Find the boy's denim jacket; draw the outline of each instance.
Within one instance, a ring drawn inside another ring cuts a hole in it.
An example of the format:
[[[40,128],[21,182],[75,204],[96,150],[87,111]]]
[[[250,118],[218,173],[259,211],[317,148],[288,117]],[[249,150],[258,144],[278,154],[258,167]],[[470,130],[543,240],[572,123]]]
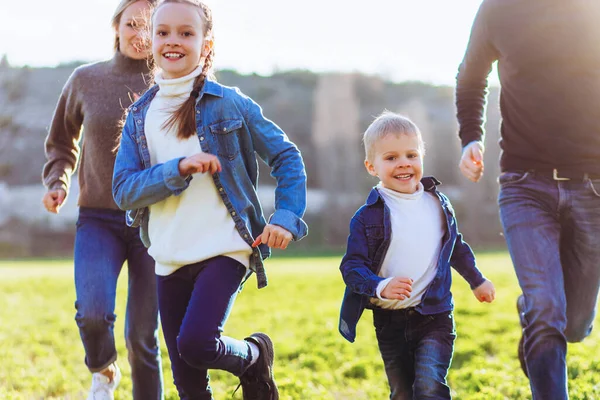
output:
[[[340,313],[339,330],[343,337],[353,343],[356,336],[356,326],[365,308],[373,308],[369,299],[376,296],[376,289],[379,283],[385,279],[378,275],[391,240],[390,211],[377,189],[373,188],[363,206],[356,212],[351,221],[346,254],[342,260],[340,268],[346,287]],[[421,181],[426,191],[434,194],[439,198],[446,220],[446,230],[438,260],[438,272],[426,290],[420,303],[414,308],[420,313],[426,315],[453,310],[453,302],[450,290],[451,284],[451,265],[467,280],[473,290],[486,280],[476,266],[474,254],[459,232],[453,209],[447,197],[438,191],[436,187],[440,182],[432,177],[424,177]]]
[[[227,87],[207,79],[196,102],[196,115],[197,135],[203,152],[218,155],[223,171],[212,176],[218,192],[227,208],[241,237],[250,245],[257,236],[261,234],[266,223],[256,191],[258,176],[257,153],[271,168],[271,175],[278,181],[275,193],[275,211],[271,217],[269,223],[281,226],[292,233],[294,240],[299,240],[307,234],[307,226],[302,218],[306,208],[306,173],[300,152],[277,125],[263,116],[260,106],[236,88]],[[187,188],[192,178],[180,176],[178,166],[183,157],[152,166],[144,130],[144,122],[148,108],[159,88],[155,85],[129,107],[115,164],[112,188],[114,198],[120,209],[127,210],[127,225],[134,227],[140,226],[140,236],[147,248],[151,244],[148,235],[149,206],[173,195],[177,196]],[[254,249],[250,261],[250,269],[256,273],[259,288],[266,286],[267,282],[262,260],[270,255],[269,247],[263,244]],[[199,226],[198,229],[210,234],[210,226]]]

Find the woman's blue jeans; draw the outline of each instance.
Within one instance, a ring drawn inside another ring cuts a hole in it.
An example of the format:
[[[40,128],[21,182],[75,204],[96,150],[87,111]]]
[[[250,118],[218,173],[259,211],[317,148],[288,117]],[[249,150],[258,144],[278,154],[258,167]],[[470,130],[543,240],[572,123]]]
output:
[[[577,180],[554,180],[550,177],[537,175],[533,172],[505,172],[499,177],[500,187],[499,202],[501,219],[504,229],[508,247],[525,301],[524,354],[534,400],[563,400],[568,398],[566,356],[568,342],[579,342],[591,333],[600,283],[600,180],[581,179]]]
[[[133,398],[141,400],[163,399],[163,381],[158,336],[158,308],[154,262],[147,252],[139,237],[139,230],[128,227],[125,222],[125,212],[116,210],[80,207],[77,224],[74,253],[76,300],[76,320],[85,352],[85,362],[91,372],[98,372],[104,369],[117,359],[114,336],[115,306],[117,281],[123,265],[127,260],[128,270],[128,294],[125,321],[125,337],[132,374],[133,390]]]

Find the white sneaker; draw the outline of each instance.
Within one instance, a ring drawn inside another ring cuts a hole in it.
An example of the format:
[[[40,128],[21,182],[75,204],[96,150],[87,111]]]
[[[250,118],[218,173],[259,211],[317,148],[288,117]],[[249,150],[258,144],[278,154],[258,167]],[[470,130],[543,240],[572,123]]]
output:
[[[101,373],[92,373],[92,383],[87,400],[114,400],[114,391],[118,385],[121,379],[121,372],[117,364],[114,364],[116,370],[114,378],[110,383],[109,378]]]

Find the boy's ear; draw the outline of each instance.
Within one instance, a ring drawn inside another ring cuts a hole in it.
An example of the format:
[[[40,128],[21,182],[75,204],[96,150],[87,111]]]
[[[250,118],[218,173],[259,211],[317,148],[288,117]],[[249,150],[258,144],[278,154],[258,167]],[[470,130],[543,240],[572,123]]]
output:
[[[377,176],[377,172],[375,170],[373,165],[367,160],[365,160],[364,163],[365,167],[369,174],[373,176]]]

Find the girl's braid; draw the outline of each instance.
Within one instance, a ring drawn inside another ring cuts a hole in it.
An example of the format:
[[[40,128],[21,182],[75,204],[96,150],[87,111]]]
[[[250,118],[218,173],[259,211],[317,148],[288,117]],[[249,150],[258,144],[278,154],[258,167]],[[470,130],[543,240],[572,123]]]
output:
[[[209,75],[212,68],[213,61],[213,57],[214,49],[212,48],[206,56],[201,74],[195,79],[193,90],[191,95],[197,98],[206,79]],[[205,17],[204,21],[206,25],[206,33],[204,34],[205,38],[208,37],[212,37],[213,24],[212,13],[209,7],[200,1],[199,6],[204,14]]]

